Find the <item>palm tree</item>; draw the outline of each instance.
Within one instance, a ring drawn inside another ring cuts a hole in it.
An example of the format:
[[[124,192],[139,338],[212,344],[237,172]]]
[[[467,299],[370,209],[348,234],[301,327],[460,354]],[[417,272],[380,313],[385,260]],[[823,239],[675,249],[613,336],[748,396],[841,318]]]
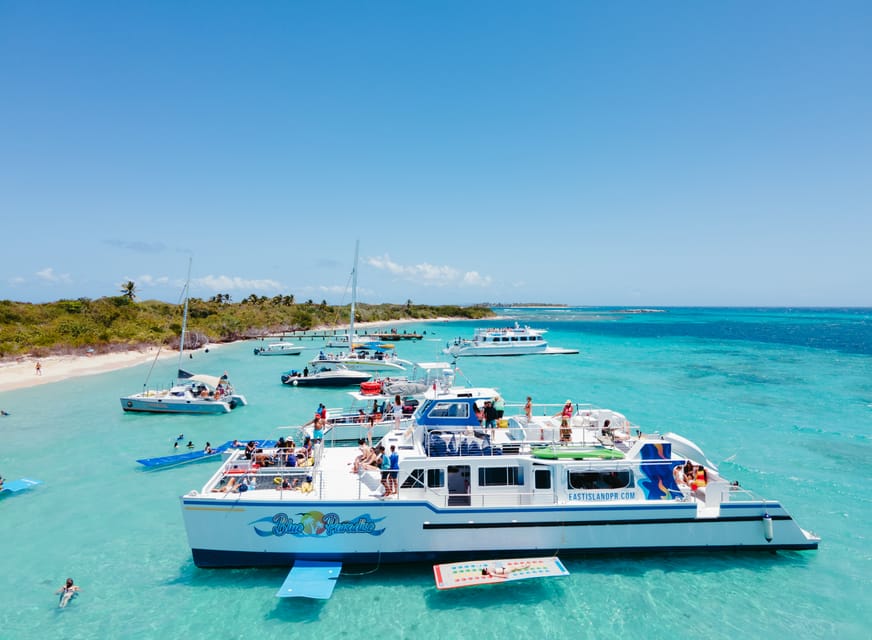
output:
[[[136,284],[132,281],[128,281],[122,284],[120,292],[131,301],[135,300],[136,296]]]

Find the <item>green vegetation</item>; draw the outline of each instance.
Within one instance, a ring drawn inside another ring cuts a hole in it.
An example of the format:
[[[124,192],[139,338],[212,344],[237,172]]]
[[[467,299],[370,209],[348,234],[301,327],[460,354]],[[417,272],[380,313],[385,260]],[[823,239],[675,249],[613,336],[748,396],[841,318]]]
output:
[[[178,346],[182,320],[182,306],[156,301],[137,301],[133,281],[122,287],[122,295],[95,299],[83,298],[38,304],[0,300],[0,358],[30,354],[36,356],[64,353],[82,353],[88,350],[101,353],[155,345]],[[186,348],[193,348],[209,342],[225,342],[294,330],[308,330],[318,326],[347,324],[351,306],[331,306],[322,301],[319,305],[310,300],[298,304],[292,296],[257,297],[253,294],[238,303],[232,303],[228,294],[219,294],[207,301],[195,297],[189,300]],[[488,306],[436,306],[416,305],[410,300],[403,304],[355,304],[355,322],[384,322],[413,319],[424,321],[441,317],[472,319],[490,317],[494,314]]]

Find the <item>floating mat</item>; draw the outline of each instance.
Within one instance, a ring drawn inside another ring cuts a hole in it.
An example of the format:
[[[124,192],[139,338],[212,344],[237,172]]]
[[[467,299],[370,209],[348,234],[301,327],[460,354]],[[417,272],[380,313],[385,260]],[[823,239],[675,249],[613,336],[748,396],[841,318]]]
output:
[[[31,488],[31,487],[42,483],[40,481],[27,478],[23,478],[12,481],[4,482],[2,492],[10,491],[14,493]]]
[[[526,579],[569,575],[568,571],[557,557],[542,557],[538,558],[528,558],[473,561],[433,565],[434,573],[437,589],[447,589],[497,583]]]
[[[329,599],[332,594],[338,577],[341,571],[342,564],[337,562],[326,562],[297,560],[276,595],[278,597],[302,597],[322,599]]]

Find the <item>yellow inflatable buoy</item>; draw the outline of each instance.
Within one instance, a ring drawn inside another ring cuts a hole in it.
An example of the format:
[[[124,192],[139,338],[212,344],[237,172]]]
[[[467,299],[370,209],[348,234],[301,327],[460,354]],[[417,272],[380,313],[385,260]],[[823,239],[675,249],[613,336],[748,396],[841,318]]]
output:
[[[277,476],[278,477],[274,477],[273,482],[276,485],[281,485],[282,483],[282,478]]]

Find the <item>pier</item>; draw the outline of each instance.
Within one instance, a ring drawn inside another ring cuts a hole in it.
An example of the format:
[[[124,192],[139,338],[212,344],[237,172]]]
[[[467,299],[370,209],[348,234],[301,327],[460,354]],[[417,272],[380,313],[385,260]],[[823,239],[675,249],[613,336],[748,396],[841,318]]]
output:
[[[337,330],[296,330],[277,333],[261,336],[256,336],[265,339],[288,339],[303,340],[307,339],[318,340],[330,339],[347,334],[347,330],[335,329]],[[367,332],[363,335],[373,339],[384,341],[415,340],[422,340],[423,334],[403,332],[380,332]]]

